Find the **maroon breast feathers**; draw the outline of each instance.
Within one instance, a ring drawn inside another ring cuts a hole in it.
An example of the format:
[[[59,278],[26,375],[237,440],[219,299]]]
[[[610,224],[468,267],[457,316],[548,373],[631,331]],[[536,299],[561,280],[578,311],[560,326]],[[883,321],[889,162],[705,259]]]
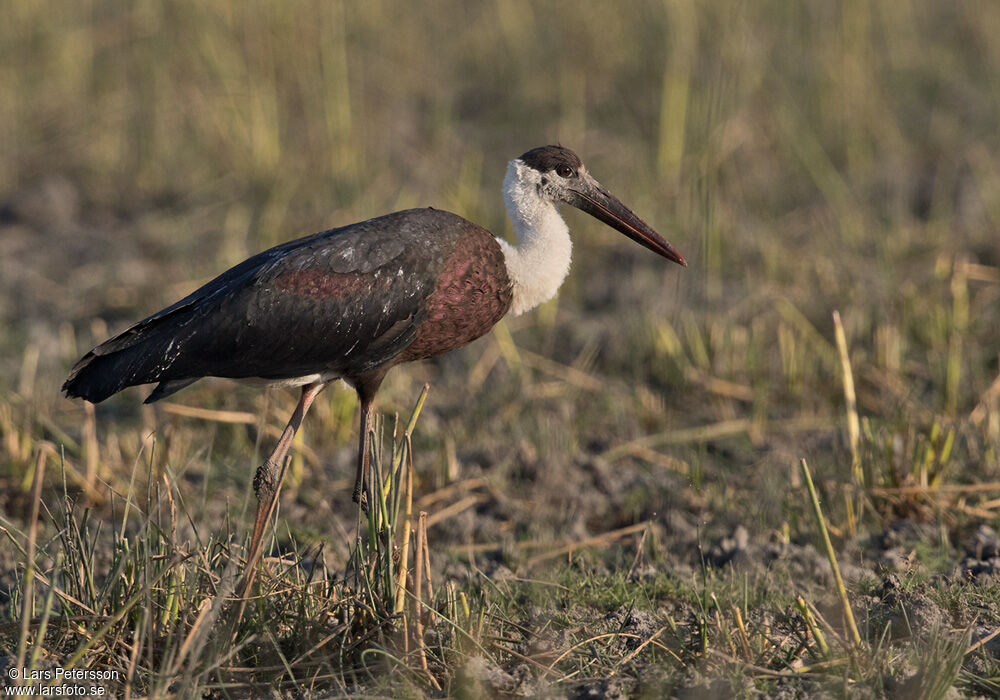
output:
[[[433,292],[427,300],[424,317],[413,343],[400,355],[399,362],[426,358],[445,353],[462,346],[486,334],[509,310],[512,300],[512,289],[502,251],[493,236],[484,229],[475,226],[460,240],[442,266]]]

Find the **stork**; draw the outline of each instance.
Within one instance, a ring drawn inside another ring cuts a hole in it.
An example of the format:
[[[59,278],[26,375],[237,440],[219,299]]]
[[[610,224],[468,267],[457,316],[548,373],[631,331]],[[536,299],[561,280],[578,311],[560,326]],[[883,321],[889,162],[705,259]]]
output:
[[[456,214],[430,208],[405,210],[287,242],[260,253],[231,268],[182,299],[130,327],[83,355],[62,387],[67,395],[98,403],[129,386],[158,383],[144,402],[156,402],[204,377],[221,377],[302,388],[299,402],[271,454],[257,470],[253,483],[258,502],[247,567],[253,567],[280,489],[286,457],[295,434],[318,393],[334,380],[344,380],[356,390],[360,405],[360,435],[353,499],[361,504],[367,477],[375,395],[389,370],[395,365],[436,356],[463,346],[487,333],[506,313],[520,315],[553,297],[569,271],[572,240],[556,206],[565,203],[588,213],[666,259],[687,266],[682,255],[590,175],[574,151],[553,145],[536,148],[509,162],[502,191],[517,240],[516,246]]]

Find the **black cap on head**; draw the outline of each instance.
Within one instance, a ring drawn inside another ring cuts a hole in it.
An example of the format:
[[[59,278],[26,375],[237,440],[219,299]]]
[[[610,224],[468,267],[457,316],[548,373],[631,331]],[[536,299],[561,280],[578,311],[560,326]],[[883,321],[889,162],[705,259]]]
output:
[[[558,177],[547,183],[545,177],[539,178],[538,195],[553,204],[562,202],[578,208],[624,234],[629,238],[669,260],[687,266],[684,257],[644,221],[598,183],[593,177],[583,170],[581,159],[572,151],[556,144],[530,149],[518,159],[537,172],[544,173],[555,171]]]
[[[520,160],[530,167],[540,172],[548,172],[554,170],[558,167],[564,165],[575,171],[583,164],[580,159],[572,150],[556,145],[548,145],[529,150],[521,156]]]

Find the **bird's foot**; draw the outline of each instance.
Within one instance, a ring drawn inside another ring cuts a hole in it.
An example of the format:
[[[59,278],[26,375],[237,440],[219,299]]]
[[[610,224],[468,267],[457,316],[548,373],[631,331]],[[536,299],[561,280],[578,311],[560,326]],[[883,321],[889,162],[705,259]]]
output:
[[[263,494],[268,495],[274,494],[277,484],[277,476],[279,469],[276,463],[268,458],[257,470],[253,482],[253,488],[259,500]]]

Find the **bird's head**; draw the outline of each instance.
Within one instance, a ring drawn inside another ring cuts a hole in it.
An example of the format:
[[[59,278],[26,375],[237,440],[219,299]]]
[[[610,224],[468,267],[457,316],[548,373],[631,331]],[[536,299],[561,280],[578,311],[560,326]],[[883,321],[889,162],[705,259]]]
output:
[[[510,163],[504,185],[508,201],[515,204],[518,215],[530,221],[535,206],[566,203],[591,215],[647,248],[672,261],[684,266],[688,263],[676,249],[618,199],[599,184],[587,171],[579,157],[571,150],[561,146],[549,145],[532,149]]]

